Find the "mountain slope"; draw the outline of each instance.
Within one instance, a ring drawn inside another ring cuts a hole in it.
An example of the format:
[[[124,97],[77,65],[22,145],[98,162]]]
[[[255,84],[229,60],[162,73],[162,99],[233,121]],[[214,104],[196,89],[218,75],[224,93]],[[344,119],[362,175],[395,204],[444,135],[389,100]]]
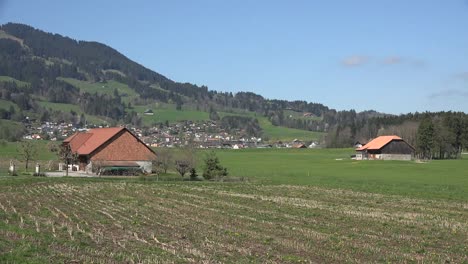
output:
[[[45,99],[59,103],[71,103],[62,98],[76,98],[80,91],[75,84],[79,81],[91,83],[105,83],[111,80],[124,84],[138,94],[140,98],[133,98],[133,103],[142,104],[157,102],[173,103],[180,106],[184,104],[192,105],[207,111],[209,106],[214,107],[219,110],[234,109],[241,109],[261,113],[270,119],[280,110],[288,108],[306,112],[311,112],[318,117],[330,109],[320,104],[308,103],[303,101],[291,102],[279,100],[266,100],[262,96],[247,92],[242,92],[234,94],[211,91],[205,86],[199,86],[188,83],[181,83],[175,82],[131,60],[112,48],[97,42],[79,41],[56,34],[47,33],[29,26],[20,24],[8,23],[0,27],[0,75],[12,77],[31,84],[31,92],[47,96],[52,85],[61,94],[59,100],[55,95]],[[120,118],[123,116],[116,116],[112,118]]]

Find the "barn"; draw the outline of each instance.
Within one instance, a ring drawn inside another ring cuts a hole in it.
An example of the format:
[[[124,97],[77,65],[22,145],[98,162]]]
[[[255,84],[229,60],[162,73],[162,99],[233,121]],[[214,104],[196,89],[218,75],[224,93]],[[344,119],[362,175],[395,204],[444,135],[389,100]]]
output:
[[[413,158],[415,149],[401,138],[392,134],[391,136],[381,136],[374,139],[368,143],[363,146],[356,149],[356,159],[359,160],[367,160],[365,159],[374,160],[410,160]]]
[[[78,154],[79,170],[93,173],[97,168],[117,169],[138,168],[145,172],[151,172],[152,168],[152,162],[156,157],[155,152],[144,143],[136,136],[127,129],[123,127],[114,127],[110,128],[99,128],[91,129],[85,132],[78,132],[64,140],[63,144],[70,146],[72,152]]]

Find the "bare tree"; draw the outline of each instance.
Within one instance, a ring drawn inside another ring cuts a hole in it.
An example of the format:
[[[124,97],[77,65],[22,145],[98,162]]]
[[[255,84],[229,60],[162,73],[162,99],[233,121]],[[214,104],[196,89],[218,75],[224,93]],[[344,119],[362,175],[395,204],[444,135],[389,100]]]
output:
[[[196,153],[194,148],[190,147],[185,147],[187,148],[183,148],[179,158],[175,161],[175,167],[176,169],[182,177],[188,172],[192,169],[196,167]]]
[[[59,147],[56,143],[52,142],[49,142],[47,145],[48,150],[51,152],[55,153],[59,151]]]
[[[97,174],[96,175],[100,176],[104,173],[106,173],[103,171],[104,165],[104,161],[100,159],[95,159],[93,160],[92,161],[92,171]]]
[[[159,177],[163,171],[165,171],[167,170],[163,168],[162,163],[162,162],[155,160],[153,160],[152,169],[152,173],[156,175],[157,179],[157,181],[159,181]]]
[[[19,145],[18,152],[20,156],[20,159],[25,162],[25,167],[26,171],[28,170],[28,166],[30,161],[36,159],[38,152],[37,146],[31,141],[22,141]]]
[[[176,160],[175,163],[175,168],[182,177],[190,170],[189,163],[187,160]]]
[[[61,144],[59,148],[58,153],[60,160],[64,162],[66,166],[66,176],[68,176],[68,166],[69,164],[73,164],[77,159],[78,158],[78,154],[77,153],[72,151],[70,145],[68,144]]]
[[[167,148],[161,148],[156,151],[156,161],[152,163],[160,168],[165,172],[163,173],[167,173],[167,170],[172,166],[173,160],[173,154],[171,150]]]

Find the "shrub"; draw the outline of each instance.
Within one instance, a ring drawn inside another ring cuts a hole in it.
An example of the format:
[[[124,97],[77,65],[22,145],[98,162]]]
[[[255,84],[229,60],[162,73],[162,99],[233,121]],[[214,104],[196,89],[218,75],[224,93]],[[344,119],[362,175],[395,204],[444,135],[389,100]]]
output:
[[[208,180],[217,179],[228,175],[227,169],[221,166],[218,158],[215,153],[215,152],[212,151],[206,156],[205,161],[205,167],[203,173],[203,177]]]

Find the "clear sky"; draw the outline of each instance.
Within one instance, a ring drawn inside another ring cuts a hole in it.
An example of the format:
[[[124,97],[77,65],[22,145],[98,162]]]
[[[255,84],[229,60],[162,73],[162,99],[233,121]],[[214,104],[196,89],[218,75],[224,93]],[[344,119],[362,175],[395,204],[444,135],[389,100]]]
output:
[[[468,112],[468,0],[339,0],[322,1],[308,0],[238,0],[94,1],[86,0],[74,1],[52,0],[46,1],[0,0],[0,24],[11,22],[24,23],[40,29],[80,40],[91,40],[104,43],[116,49],[131,59],[176,81],[206,85],[211,89],[222,91],[251,91],[273,99],[302,100],[321,103],[336,109],[374,110],[396,114],[408,112],[450,110]]]

